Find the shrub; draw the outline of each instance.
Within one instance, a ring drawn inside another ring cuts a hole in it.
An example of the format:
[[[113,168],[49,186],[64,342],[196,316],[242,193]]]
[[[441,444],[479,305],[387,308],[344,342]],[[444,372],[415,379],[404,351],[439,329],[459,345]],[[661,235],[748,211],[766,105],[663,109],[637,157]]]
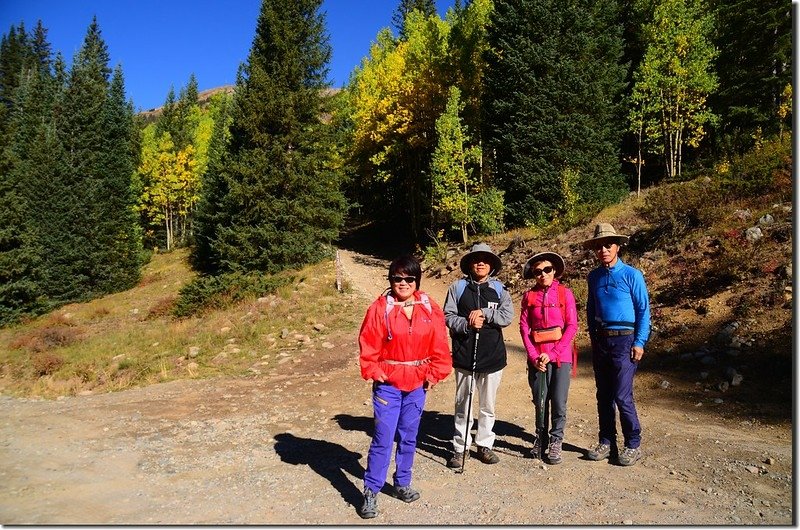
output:
[[[716,195],[716,187],[711,179],[698,179],[693,181],[671,184],[651,191],[647,196],[639,212],[648,222],[654,225],[651,231],[654,236],[651,244],[662,246],[667,246],[678,241],[694,230],[712,225],[714,220],[721,217],[718,203],[711,202],[710,198]]]
[[[719,175],[721,190],[730,198],[754,197],[773,192],[785,193],[787,198],[791,197],[792,171],[792,158],[791,135],[786,135],[782,138],[774,138],[758,144],[741,156],[736,156],[720,170]]]
[[[52,374],[60,368],[64,363],[64,358],[50,352],[42,352],[33,355],[31,359],[32,367],[35,375],[39,377]]]
[[[199,276],[181,288],[173,310],[173,315],[180,317],[187,317],[206,310],[215,309],[222,309],[243,300],[275,292],[279,287],[290,284],[295,280],[294,276],[284,273],[272,276],[259,273],[242,273],[236,272],[217,275],[209,275]]]

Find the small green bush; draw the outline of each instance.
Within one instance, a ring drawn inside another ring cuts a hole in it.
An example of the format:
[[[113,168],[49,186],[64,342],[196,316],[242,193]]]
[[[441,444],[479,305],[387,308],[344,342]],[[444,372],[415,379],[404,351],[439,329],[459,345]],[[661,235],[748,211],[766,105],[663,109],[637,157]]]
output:
[[[447,257],[447,244],[443,241],[444,237],[444,231],[440,230],[435,233],[431,229],[426,229],[428,236],[431,240],[430,244],[421,249],[422,261],[428,265],[436,263],[440,263],[445,261]]]
[[[719,174],[721,190],[729,198],[741,198],[761,196],[773,192],[786,192],[788,199],[791,195],[792,152],[791,135],[784,135],[783,138],[774,138],[760,143],[741,156],[737,156],[722,168]]]
[[[206,275],[198,277],[180,289],[172,314],[178,317],[188,317],[207,310],[216,309],[222,309],[245,299],[261,296],[275,292],[279,287],[290,284],[294,281],[295,277],[286,273],[272,276],[258,273],[241,273],[237,272],[218,275]]]

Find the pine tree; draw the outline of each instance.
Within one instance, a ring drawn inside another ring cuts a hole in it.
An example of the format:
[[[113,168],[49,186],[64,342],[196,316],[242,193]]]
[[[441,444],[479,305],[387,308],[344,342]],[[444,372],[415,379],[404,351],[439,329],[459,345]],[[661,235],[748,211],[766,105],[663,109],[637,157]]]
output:
[[[13,28],[0,45],[0,154],[0,326],[12,322],[26,314],[40,312],[48,307],[47,298],[41,283],[43,273],[41,245],[37,236],[41,227],[37,221],[37,202],[49,194],[43,187],[52,183],[53,172],[57,171],[59,150],[53,141],[54,137],[50,116],[56,89],[55,81],[50,68],[49,45],[46,40],[46,32],[40,22],[32,39],[25,37],[24,28],[21,24],[17,33]]]
[[[46,264],[46,289],[56,301],[65,302],[84,299],[129,287],[138,275],[136,228],[130,223],[132,211],[130,188],[133,171],[131,145],[132,110],[124,101],[121,73],[116,74],[113,83],[109,84],[109,56],[96,19],[89,26],[83,45],[74,58],[62,99],[57,125],[60,144],[63,148],[63,169],[57,176],[58,192],[48,215],[47,231],[42,235]]]
[[[753,136],[760,128],[764,134],[777,132],[784,126],[791,126],[791,115],[781,123],[778,112],[783,91],[792,81],[792,6],[783,0],[716,0],[712,2],[716,21],[715,47],[720,51],[715,65],[720,83],[718,91],[710,99],[711,107],[721,115],[720,134],[717,139],[719,143],[727,138],[736,150],[751,146]]]
[[[47,308],[47,298],[43,283],[43,251],[39,235],[46,229],[43,217],[49,211],[50,201],[57,191],[52,188],[58,168],[58,159],[59,151],[49,116],[53,100],[53,87],[41,71],[28,70],[23,76],[15,95],[9,130],[13,132],[5,153],[10,167],[0,175],[0,325],[12,322],[24,314],[37,312]]]
[[[331,53],[322,15],[318,14],[322,0],[263,0],[250,53],[237,83],[225,174],[214,178],[225,178],[225,195],[209,218],[226,218],[225,224],[216,226],[213,234],[204,233],[212,254],[202,269],[218,264],[222,271],[276,271],[284,268],[301,266],[329,255],[329,244],[337,235],[342,222],[344,203],[339,187],[339,177],[331,168],[330,143],[321,120],[322,92],[327,86],[327,66]]]
[[[406,18],[413,9],[418,11],[427,17],[436,13],[435,0],[401,0],[392,17],[392,23],[398,33],[400,40],[404,40],[407,38],[406,27]]]
[[[133,104],[126,101],[122,69],[118,66],[114,70],[105,104],[102,118],[104,135],[101,150],[100,166],[103,173],[100,183],[103,200],[98,205],[101,210],[102,225],[97,232],[97,244],[100,249],[101,266],[95,269],[94,275],[104,292],[114,292],[132,287],[140,278],[141,252],[141,236],[138,227],[131,179],[135,168],[134,120]]]
[[[484,102],[486,116],[484,137],[493,155],[498,187],[505,191],[508,220],[513,225],[534,224],[550,220],[564,200],[560,184],[564,170],[575,170],[580,175],[578,190],[584,203],[600,205],[620,197],[626,190],[620,173],[619,144],[624,127],[619,115],[619,107],[625,72],[620,62],[622,51],[621,28],[617,22],[618,6],[615,0],[533,0],[526,2],[496,1],[488,36],[491,49],[488,53]]]
[[[231,122],[231,97],[222,94],[212,99],[211,110],[214,126],[208,150],[208,164],[201,183],[202,192],[194,220],[195,233],[194,244],[191,249],[190,261],[194,269],[206,273],[217,273],[223,268],[219,261],[219,254],[211,247],[217,237],[216,230],[217,226],[226,226],[231,224],[231,217],[228,212],[217,207],[228,193],[227,176],[227,148],[230,136],[229,130]]]

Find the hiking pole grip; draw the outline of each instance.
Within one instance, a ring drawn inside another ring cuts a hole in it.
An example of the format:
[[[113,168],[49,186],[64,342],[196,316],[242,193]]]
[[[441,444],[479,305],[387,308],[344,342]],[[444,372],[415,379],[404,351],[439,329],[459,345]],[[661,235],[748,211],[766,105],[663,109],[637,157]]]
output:
[[[468,448],[468,442],[472,421],[471,410],[473,397],[475,373],[477,362],[477,356],[479,336],[479,330],[476,328],[472,359],[471,374],[469,383],[468,402],[468,406],[465,426],[464,439],[464,448],[462,454],[462,464],[459,473],[463,473],[465,466]]]

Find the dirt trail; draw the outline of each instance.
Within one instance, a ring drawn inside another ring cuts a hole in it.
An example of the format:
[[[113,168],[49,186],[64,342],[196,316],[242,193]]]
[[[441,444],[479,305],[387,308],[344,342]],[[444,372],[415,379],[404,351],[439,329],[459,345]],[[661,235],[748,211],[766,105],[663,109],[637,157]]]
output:
[[[355,330],[352,339],[329,350],[316,350],[314,363],[301,359],[254,378],[175,382],[122,392],[45,401],[0,398],[0,524],[362,524],[354,508],[359,503],[372,419],[369,384],[359,378]],[[492,467],[471,459],[460,476],[444,466],[451,449],[453,376],[430,391],[420,433],[413,479],[423,498],[409,506],[387,495],[379,496],[380,515],[372,523],[390,525],[490,524],[573,525],[629,524],[708,525],[746,524],[793,525],[792,425],[766,425],[743,418],[739,422],[723,421],[709,407],[687,402],[675,407],[675,396],[663,397],[663,389],[636,386],[643,431],[644,458],[632,468],[585,460],[584,451],[595,439],[597,429],[591,368],[583,355],[570,394],[563,465],[550,466],[523,456],[530,447],[533,417],[525,375],[524,353],[514,324],[506,332],[510,359],[499,393],[496,449],[502,460]],[[354,291],[347,301],[365,307],[384,288],[387,262],[343,250],[340,255],[345,278]],[[421,287],[441,303],[447,284],[424,278]]]

